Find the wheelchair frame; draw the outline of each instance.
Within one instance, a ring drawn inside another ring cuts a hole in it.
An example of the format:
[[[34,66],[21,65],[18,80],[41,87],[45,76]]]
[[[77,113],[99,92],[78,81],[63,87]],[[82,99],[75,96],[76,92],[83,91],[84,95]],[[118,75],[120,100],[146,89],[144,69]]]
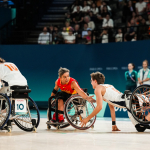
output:
[[[11,132],[12,126],[11,122],[14,120],[15,124],[21,129],[26,131],[28,131],[24,129],[20,126],[18,124],[16,120],[17,120],[27,123],[32,124],[33,128],[32,131],[36,132],[38,126],[40,121],[40,114],[38,108],[35,102],[28,96],[28,92],[29,93],[32,91],[29,89],[16,89],[14,90],[10,89],[15,86],[9,86],[7,87],[3,87],[1,91],[0,92],[2,91],[4,93],[0,93],[7,97],[8,101],[10,101],[10,108],[8,116],[8,119],[7,119],[5,124],[3,124],[4,128],[2,127],[0,127],[1,130],[8,130],[6,131]],[[22,116],[22,113],[21,115],[15,115],[15,111],[14,108],[12,110],[13,105],[13,101],[15,102],[16,99],[22,99],[26,100],[26,104],[27,112],[24,114],[23,115],[25,115],[29,113],[29,115],[31,122],[29,122],[29,121],[18,118],[20,116]],[[36,105],[36,107],[38,115],[38,121],[37,123],[35,119],[32,119],[28,103],[28,99],[35,105]],[[16,86],[15,87],[24,87],[28,88],[28,86]],[[10,114],[14,115],[10,118]],[[7,126],[4,125],[7,123]],[[13,110],[14,112],[12,112]]]
[[[64,128],[70,126],[70,123],[69,122],[71,121],[60,123],[58,119],[58,113],[61,114],[65,114],[66,117],[66,113],[63,111],[58,110],[58,99],[61,99],[61,97],[57,97],[55,100],[56,104],[56,108],[55,109],[50,106],[52,106],[51,103],[53,98],[55,98],[55,96],[51,96],[48,101],[48,108],[49,112],[47,113],[49,113],[48,117],[48,121],[46,122],[47,126],[47,129],[50,129],[52,125],[53,126],[56,127],[57,130],[61,128]],[[56,122],[51,122],[52,117],[51,116],[51,111],[54,111],[56,114]],[[85,127],[84,129],[84,127],[81,129],[80,127],[80,130],[85,130],[86,129],[90,128],[90,127]],[[94,128],[94,125],[93,125],[91,127],[92,128]],[[72,96],[70,97],[74,97],[76,96]],[[66,102],[70,99],[69,97],[68,100]],[[80,95],[75,95],[78,96]],[[94,105],[93,106],[95,109]],[[96,116],[95,119],[96,121]],[[73,124],[72,126],[74,127]],[[95,120],[94,123],[93,124],[95,123]],[[79,129],[78,127],[77,129]]]

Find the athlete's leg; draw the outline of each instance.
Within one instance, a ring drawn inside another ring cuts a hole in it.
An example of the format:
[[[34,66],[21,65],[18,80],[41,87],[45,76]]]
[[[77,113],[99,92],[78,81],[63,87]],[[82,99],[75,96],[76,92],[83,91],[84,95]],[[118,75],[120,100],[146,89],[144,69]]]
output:
[[[63,99],[58,99],[58,110],[63,111],[64,109],[64,103]]]

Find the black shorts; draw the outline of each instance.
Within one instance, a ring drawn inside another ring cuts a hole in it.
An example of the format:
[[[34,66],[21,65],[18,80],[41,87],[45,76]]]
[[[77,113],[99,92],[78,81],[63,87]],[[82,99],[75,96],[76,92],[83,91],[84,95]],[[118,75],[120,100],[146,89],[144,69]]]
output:
[[[65,92],[61,91],[59,93],[58,91],[55,97],[58,98],[59,96],[59,99],[63,99],[64,103],[72,94],[69,94]]]

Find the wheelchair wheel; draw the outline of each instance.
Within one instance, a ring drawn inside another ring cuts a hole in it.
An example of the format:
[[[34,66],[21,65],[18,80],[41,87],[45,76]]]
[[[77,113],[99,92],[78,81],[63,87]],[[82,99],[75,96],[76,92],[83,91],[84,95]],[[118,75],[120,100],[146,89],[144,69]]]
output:
[[[40,120],[40,115],[39,110],[35,102],[29,97],[27,101],[27,112],[26,114],[22,114],[17,116],[16,117],[14,120],[15,124],[21,129],[25,131],[26,131],[30,132],[35,130],[35,128],[37,128],[39,124]]]
[[[66,102],[64,111],[65,115],[65,116],[67,120],[74,128],[82,130],[85,130],[91,127],[92,128],[96,120],[96,116],[95,116],[89,120],[89,121],[86,125],[85,127],[81,127],[80,122],[81,124],[82,119],[86,118],[87,117],[92,113],[95,108],[93,104],[85,100],[80,96],[78,95],[73,95],[75,96],[71,96]]]
[[[65,128],[71,125],[68,123],[64,123],[66,124],[60,124],[59,128],[62,129],[60,128]],[[55,99],[51,101],[51,106],[54,110],[56,105]],[[50,127],[53,126],[53,127],[57,128],[57,125],[51,125],[51,126],[49,125],[47,127],[48,129],[52,128]],[[47,109],[47,117],[49,121],[49,109]]]
[[[2,129],[7,122],[9,118],[11,111],[11,103],[9,99],[6,95],[0,93],[0,129]]]
[[[137,126],[135,127],[138,132],[143,132],[147,129],[144,127]]]
[[[133,116],[136,120],[137,121],[142,124],[150,124],[150,119],[147,118],[150,118],[150,85],[142,85],[138,87],[137,87],[132,94],[130,100],[130,109]]]

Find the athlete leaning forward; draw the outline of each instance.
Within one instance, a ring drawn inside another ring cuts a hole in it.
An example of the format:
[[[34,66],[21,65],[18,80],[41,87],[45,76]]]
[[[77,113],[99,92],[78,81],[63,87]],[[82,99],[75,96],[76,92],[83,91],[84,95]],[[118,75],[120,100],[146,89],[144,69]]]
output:
[[[65,103],[67,99],[74,94],[78,94],[77,93],[84,99],[90,102],[95,102],[95,101],[92,97],[94,96],[89,96],[81,89],[76,80],[71,77],[70,76],[70,71],[66,68],[60,68],[58,72],[59,78],[56,80],[54,89],[53,90],[51,94],[51,96],[55,96],[55,98],[59,97],[58,102],[58,110],[63,111],[64,109],[64,101]],[[58,118],[59,122],[64,122],[64,119],[63,114],[58,114]],[[53,117],[51,121],[55,122],[56,120],[56,115],[54,112]],[[62,91],[58,92],[59,88]]]
[[[115,89],[113,85],[108,84],[104,84],[105,80],[105,76],[101,73],[100,72],[96,72],[91,74],[91,83],[94,90],[94,92],[96,96],[96,101],[97,105],[93,112],[86,118],[81,121],[81,127],[84,127],[88,121],[92,118],[102,110],[102,104],[103,100],[107,102],[109,106],[111,114],[112,122],[112,131],[121,131],[117,128],[116,123],[116,119],[114,106],[121,108],[129,108],[129,100],[127,100],[124,98],[124,94],[120,92],[116,89]],[[138,123],[134,118],[130,112],[128,110],[128,115],[131,121],[134,124],[135,128],[137,124],[138,126]],[[145,119],[149,121],[150,121],[150,112],[146,117]],[[128,95],[127,99],[131,98],[130,97],[130,95]]]

